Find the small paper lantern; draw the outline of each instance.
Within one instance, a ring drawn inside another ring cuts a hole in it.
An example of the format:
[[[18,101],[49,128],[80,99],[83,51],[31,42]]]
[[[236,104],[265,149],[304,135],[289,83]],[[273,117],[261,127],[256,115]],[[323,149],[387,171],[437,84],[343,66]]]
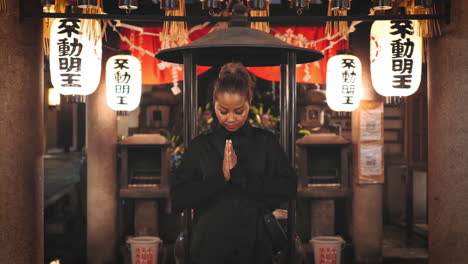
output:
[[[330,58],[327,64],[326,87],[326,98],[328,106],[335,111],[353,111],[359,106],[362,90],[362,68],[360,60],[355,56],[348,54],[342,54]]]
[[[67,18],[54,19],[51,26],[50,47],[50,64],[51,82],[61,95],[88,95],[95,91],[99,84],[101,71],[102,43],[100,39],[96,41],[89,40],[81,30],[81,19]]]
[[[129,111],[133,110],[139,106],[142,88],[142,79],[141,64],[139,60],[133,56],[129,55],[115,55],[108,59],[106,66],[106,91],[107,103],[112,110],[119,111]]]
[[[386,96],[408,96],[416,92],[419,87],[421,79],[422,61],[422,47],[423,43],[419,31],[419,22],[410,20],[401,20],[397,21],[375,21],[372,26],[371,31],[370,60],[371,58],[371,76],[374,89],[381,95]]]

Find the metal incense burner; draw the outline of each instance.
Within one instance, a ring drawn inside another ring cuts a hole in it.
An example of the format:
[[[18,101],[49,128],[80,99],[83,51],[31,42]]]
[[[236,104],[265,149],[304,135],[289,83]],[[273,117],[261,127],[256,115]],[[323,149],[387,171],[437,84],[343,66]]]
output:
[[[235,61],[240,62],[245,66],[280,66],[280,107],[281,111],[280,116],[281,123],[280,134],[280,142],[291,161],[294,165],[296,135],[295,131],[296,125],[296,64],[308,63],[322,59],[324,55],[319,51],[293,46],[265,32],[245,27],[248,25],[245,5],[238,4],[233,7],[234,12],[230,23],[230,27],[210,33],[184,46],[162,50],[154,56],[160,60],[184,65],[183,98],[184,129],[183,133],[185,146],[187,146],[190,140],[196,136],[197,85],[196,66],[220,66],[228,62]],[[295,232],[296,201],[292,199],[289,203],[288,214],[288,234],[290,243],[288,253],[292,264],[295,257],[295,248],[293,236]],[[191,218],[187,216],[185,220],[186,229],[183,233],[190,235],[191,225]],[[188,209],[183,215],[190,216]],[[188,257],[188,246],[185,246],[186,252]]]

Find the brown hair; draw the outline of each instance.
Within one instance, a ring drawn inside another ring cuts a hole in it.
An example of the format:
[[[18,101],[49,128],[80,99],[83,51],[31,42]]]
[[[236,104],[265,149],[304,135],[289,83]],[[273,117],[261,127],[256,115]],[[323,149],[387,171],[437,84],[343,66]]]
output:
[[[215,101],[218,93],[223,92],[234,93],[238,93],[245,96],[249,103],[250,104],[252,100],[253,96],[252,90],[255,84],[246,68],[242,64],[238,62],[230,62],[223,65],[219,73],[218,79],[216,81],[214,85],[213,92],[213,102]]]

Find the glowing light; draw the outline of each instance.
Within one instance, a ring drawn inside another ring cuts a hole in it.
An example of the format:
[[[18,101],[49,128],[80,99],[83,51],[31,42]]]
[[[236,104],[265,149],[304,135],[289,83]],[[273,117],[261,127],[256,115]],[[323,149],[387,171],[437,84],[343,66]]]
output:
[[[129,111],[133,110],[139,106],[142,88],[142,79],[141,64],[138,59],[130,55],[116,55],[109,58],[106,64],[106,89],[107,103],[111,109],[118,111]]]
[[[57,89],[53,88],[49,88],[48,91],[48,105],[51,106],[56,106],[60,105],[60,93],[58,93]]]
[[[360,60],[355,56],[347,54],[342,54],[330,58],[327,64],[326,89],[326,97],[328,106],[335,111],[354,111],[359,105],[362,92],[362,68]]]
[[[422,61],[422,38],[419,31],[419,21],[401,20],[399,21],[375,21],[372,26],[371,31],[371,46],[370,50],[371,68],[371,76],[374,89],[380,94],[384,96],[408,96],[416,92],[419,87],[421,79]]]

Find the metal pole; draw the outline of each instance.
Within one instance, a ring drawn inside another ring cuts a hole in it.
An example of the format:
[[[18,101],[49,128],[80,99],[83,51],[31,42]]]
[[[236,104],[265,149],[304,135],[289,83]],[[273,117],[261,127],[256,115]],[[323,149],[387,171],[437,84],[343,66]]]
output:
[[[289,158],[294,169],[295,167],[295,155],[296,133],[296,98],[297,94],[296,75],[296,53],[292,52],[288,52],[287,61],[287,86],[286,84],[288,94],[290,95],[288,99],[289,119],[289,141],[288,139],[289,147]],[[288,227],[289,249],[288,253],[290,262],[288,262],[292,264],[296,263],[296,250],[295,245],[296,223],[296,200],[292,199],[289,203],[288,214]]]
[[[289,113],[289,95],[287,92],[287,85],[288,81],[287,76],[287,69],[286,64],[281,64],[280,69],[280,83],[279,88],[280,100],[279,104],[280,112],[280,143],[282,146],[284,151],[289,155],[288,135]]]
[[[193,111],[193,71],[193,55],[190,53],[183,53],[184,68],[183,91],[183,137],[184,147],[187,148],[191,139],[192,139],[193,133],[192,117]],[[184,235],[185,237],[184,242],[185,260],[186,264],[190,263],[190,252],[189,248],[190,248],[189,242],[191,237],[192,223],[191,212],[191,208],[184,210]]]
[[[198,97],[198,87],[197,78],[196,67],[195,58],[192,57],[192,65],[190,69],[191,73],[190,75],[191,81],[191,102],[190,115],[191,135],[190,133],[191,138],[189,139],[191,139],[195,138],[198,134],[197,127],[197,119]],[[189,70],[188,68],[187,71]]]

